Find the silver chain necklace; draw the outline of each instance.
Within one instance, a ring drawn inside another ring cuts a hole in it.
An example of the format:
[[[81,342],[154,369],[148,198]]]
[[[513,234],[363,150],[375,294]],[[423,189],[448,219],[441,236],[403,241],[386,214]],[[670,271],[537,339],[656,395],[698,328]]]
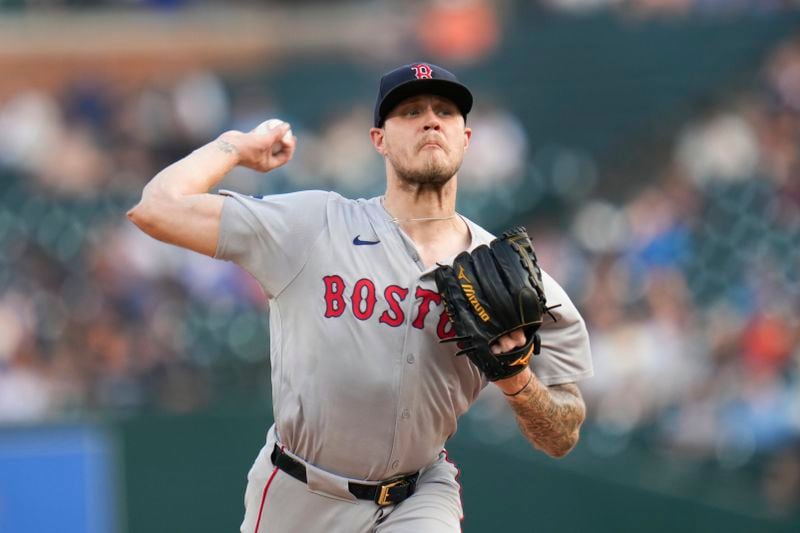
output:
[[[408,218],[403,218],[393,217],[390,222],[396,224],[401,222],[420,221],[443,221],[452,219],[457,217],[457,213],[448,216],[440,217],[430,217]],[[381,197],[380,202],[383,207],[384,201],[384,197]]]
[[[410,218],[406,218],[402,219],[398,218],[392,218],[391,222],[394,223],[404,222],[411,221],[438,221],[449,220],[454,218],[458,215],[454,214],[449,216],[443,217],[432,217]]]

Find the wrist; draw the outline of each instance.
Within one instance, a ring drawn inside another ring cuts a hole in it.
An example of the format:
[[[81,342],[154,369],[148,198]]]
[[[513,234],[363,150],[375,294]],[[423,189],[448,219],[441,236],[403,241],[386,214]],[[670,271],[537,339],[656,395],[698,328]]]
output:
[[[226,158],[233,166],[237,166],[241,160],[241,155],[239,139],[241,133],[236,131],[227,131],[218,136],[218,137],[212,144],[217,152],[223,154]]]
[[[508,378],[500,380],[494,382],[502,391],[507,396],[513,396],[518,394],[532,383],[534,375],[530,368],[526,368],[521,372]]]

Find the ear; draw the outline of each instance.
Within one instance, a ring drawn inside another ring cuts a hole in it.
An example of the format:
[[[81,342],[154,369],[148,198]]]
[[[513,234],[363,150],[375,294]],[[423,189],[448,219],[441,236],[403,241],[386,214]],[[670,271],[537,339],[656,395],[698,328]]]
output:
[[[465,151],[468,149],[470,141],[472,135],[472,131],[471,128],[465,128],[464,133],[464,147]]]
[[[376,128],[374,127],[370,129],[370,138],[373,145],[377,152],[381,155],[385,155],[385,130],[382,128]]]

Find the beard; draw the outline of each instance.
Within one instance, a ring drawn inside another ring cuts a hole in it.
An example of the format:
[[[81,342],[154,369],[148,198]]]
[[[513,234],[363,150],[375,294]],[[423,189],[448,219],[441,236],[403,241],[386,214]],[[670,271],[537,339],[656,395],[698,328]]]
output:
[[[447,183],[456,173],[460,167],[462,161],[443,161],[437,158],[429,158],[421,167],[413,168],[403,161],[399,161],[389,156],[389,161],[399,179],[408,185],[440,187]]]

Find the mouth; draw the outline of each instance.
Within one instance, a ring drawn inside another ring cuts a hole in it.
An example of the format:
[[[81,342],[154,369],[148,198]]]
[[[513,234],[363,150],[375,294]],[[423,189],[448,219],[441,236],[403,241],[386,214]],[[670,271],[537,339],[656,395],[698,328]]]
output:
[[[445,150],[441,143],[437,141],[433,140],[429,140],[425,141],[422,141],[424,142],[420,145],[419,150],[432,149],[439,148],[437,149]]]

